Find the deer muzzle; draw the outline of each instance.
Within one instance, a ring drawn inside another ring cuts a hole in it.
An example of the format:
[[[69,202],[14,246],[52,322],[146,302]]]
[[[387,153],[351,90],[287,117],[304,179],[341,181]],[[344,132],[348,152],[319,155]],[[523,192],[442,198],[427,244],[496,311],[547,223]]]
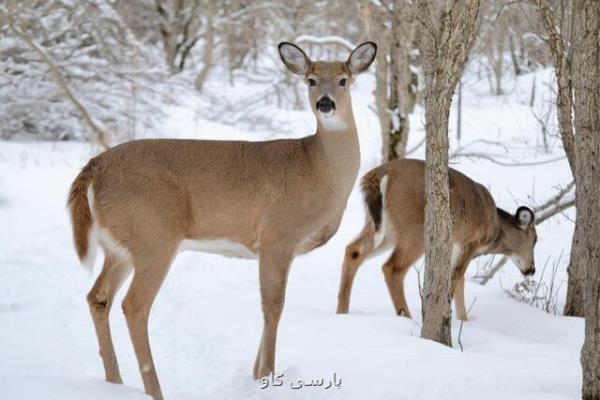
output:
[[[327,96],[323,96],[317,101],[316,106],[317,110],[322,113],[326,114],[331,112],[331,111],[335,110],[335,104],[333,100],[332,100]]]

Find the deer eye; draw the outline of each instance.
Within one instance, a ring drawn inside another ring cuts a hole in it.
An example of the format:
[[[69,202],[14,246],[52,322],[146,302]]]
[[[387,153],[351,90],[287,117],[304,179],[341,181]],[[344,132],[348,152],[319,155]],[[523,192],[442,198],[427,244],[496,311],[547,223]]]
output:
[[[347,80],[348,79],[344,78],[340,80],[339,83],[340,86],[345,87],[347,82]]]
[[[312,79],[308,79],[309,86],[313,87],[317,84],[316,80]]]

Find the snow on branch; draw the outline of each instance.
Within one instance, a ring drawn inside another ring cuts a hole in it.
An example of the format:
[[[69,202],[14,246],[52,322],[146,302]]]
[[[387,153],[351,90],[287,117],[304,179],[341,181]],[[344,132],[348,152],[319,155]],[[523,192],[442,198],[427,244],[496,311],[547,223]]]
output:
[[[353,43],[341,37],[337,36],[318,36],[320,37],[309,35],[299,35],[293,42],[298,44],[302,43],[306,43],[322,45],[332,44],[336,44],[346,48],[351,51],[356,47]]]
[[[108,149],[108,135],[104,129],[100,127],[99,123],[93,119],[89,112],[77,98],[72,91],[63,75],[58,67],[47,53],[23,30],[16,27],[12,16],[8,15],[8,25],[12,32],[24,41],[32,50],[38,54],[47,66],[57,85],[64,93],[78,111],[85,122],[93,133],[93,137],[100,145],[104,149]]]

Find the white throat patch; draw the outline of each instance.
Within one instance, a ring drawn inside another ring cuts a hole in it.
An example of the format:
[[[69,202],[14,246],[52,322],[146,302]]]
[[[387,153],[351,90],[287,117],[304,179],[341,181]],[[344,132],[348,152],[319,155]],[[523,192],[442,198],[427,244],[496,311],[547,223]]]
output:
[[[319,113],[318,117],[321,124],[325,130],[330,131],[341,131],[347,129],[347,125],[345,121],[336,114],[338,113],[333,113],[333,115],[329,114],[325,114]]]

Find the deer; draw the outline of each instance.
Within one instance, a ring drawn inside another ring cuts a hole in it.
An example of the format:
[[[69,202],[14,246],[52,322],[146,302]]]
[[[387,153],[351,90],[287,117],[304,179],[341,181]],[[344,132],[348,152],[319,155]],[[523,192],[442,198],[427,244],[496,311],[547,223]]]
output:
[[[294,258],[325,244],[337,231],[360,166],[360,153],[357,130],[352,110],[350,86],[356,76],[367,70],[375,58],[377,45],[368,41],[353,49],[346,61],[312,61],[301,48],[292,43],[283,42],[278,45],[279,56],[289,71],[302,77],[307,84],[309,101],[317,123],[316,134],[297,139],[282,139],[258,142],[168,139],[133,140],[116,146],[91,159],[72,183],[68,199],[76,251],[82,263],[93,268],[96,250],[99,246],[105,254],[102,269],[87,297],[97,337],[106,380],[113,383],[122,383],[109,326],[109,314],[115,294],[132,271],[133,277],[122,303],[122,307],[146,392],[156,400],[163,398],[149,342],[148,321],[151,307],[173,260],[179,251],[190,250],[258,260],[261,303],[264,320],[262,335],[253,371],[254,378],[258,379],[274,372],[277,331],[283,308],[289,268]]]
[[[347,245],[344,256],[337,308],[337,314],[348,314],[353,281],[360,266],[368,259],[392,248],[391,254],[382,267],[384,277],[396,314],[411,318],[404,292],[404,278],[409,269],[424,253],[424,217],[425,197],[424,183],[425,161],[416,159],[398,159],[386,163],[367,172],[360,182],[367,211],[366,222],[357,237]],[[454,169],[449,168],[450,208],[452,223],[451,293],[454,300],[457,318],[463,321],[467,320],[464,295],[464,276],[469,262],[478,255],[501,254],[509,257],[525,276],[535,274],[534,249],[537,239],[533,211],[525,206],[518,207],[514,215],[497,207],[488,189]]]

